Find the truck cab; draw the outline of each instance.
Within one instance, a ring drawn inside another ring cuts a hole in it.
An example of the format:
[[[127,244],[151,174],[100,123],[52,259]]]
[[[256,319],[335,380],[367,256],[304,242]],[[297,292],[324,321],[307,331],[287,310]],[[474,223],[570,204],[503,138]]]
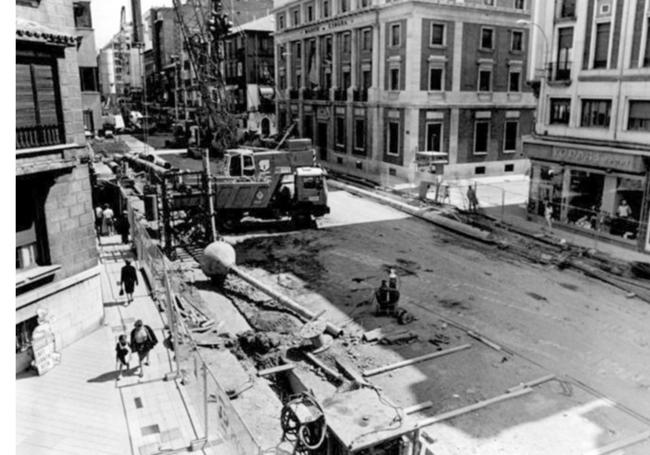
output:
[[[325,182],[325,171],[317,167],[301,167],[296,169],[295,174],[295,199],[297,207],[309,207],[311,213],[316,216],[321,216],[330,212],[327,203],[327,188]]]
[[[246,177],[251,178],[256,175],[256,168],[254,154],[253,150],[243,149],[230,149],[226,151],[225,158],[225,168],[229,177],[238,178]]]

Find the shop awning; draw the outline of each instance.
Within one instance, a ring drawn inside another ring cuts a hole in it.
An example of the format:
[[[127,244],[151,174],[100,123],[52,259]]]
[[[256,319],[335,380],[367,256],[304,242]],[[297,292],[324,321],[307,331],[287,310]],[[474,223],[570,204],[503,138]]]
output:
[[[275,95],[275,90],[273,87],[269,86],[259,86],[259,92],[261,97],[266,99],[269,100],[273,100]]]
[[[76,46],[78,38],[70,34],[62,33],[59,31],[48,27],[37,22],[27,20],[20,18],[16,18],[16,40],[36,42],[57,46],[67,47]]]

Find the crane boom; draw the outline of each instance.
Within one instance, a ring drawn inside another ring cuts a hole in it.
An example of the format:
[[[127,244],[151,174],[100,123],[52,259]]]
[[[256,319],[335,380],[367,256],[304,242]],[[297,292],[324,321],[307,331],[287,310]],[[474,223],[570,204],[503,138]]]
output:
[[[212,29],[214,23],[218,21],[223,25],[225,22],[220,0],[188,0],[185,5],[181,5],[180,0],[173,0],[173,7],[180,30],[184,47],[186,51],[193,71],[196,77],[201,98],[202,126],[210,131],[209,142],[219,151],[223,151],[234,143],[236,129],[234,117],[228,111],[227,107],[224,81],[220,70],[220,63],[223,53],[220,38],[223,34],[214,33]],[[202,3],[207,3],[208,8]]]

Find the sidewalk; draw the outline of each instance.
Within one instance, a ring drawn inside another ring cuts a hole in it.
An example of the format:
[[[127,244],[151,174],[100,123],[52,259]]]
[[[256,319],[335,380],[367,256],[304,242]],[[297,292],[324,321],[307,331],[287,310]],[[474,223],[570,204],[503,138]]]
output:
[[[31,374],[17,378],[17,455],[57,454],[150,455],[167,450],[179,450],[175,453],[186,453],[190,442],[200,437],[188,416],[195,415],[191,403],[185,402],[176,381],[164,381],[164,375],[172,370],[173,355],[165,346],[164,322],[140,275],[133,302],[129,307],[123,307],[124,297],[119,296],[119,277],[124,258],[132,256],[128,248],[120,244],[118,236],[102,238],[100,249],[102,266],[102,290],[105,312],[104,326],[63,350],[61,364],[42,377]],[[131,358],[132,369],[118,382],[117,377],[114,347],[118,336],[123,333],[128,336],[136,319],[141,319],[155,331],[159,342],[150,355],[150,366],[145,367],[143,379],[135,375],[136,355]],[[217,446],[208,453],[225,453]]]
[[[445,181],[449,185],[450,193],[449,204],[463,210],[469,209],[466,194],[469,185],[476,185],[476,189],[480,207],[484,213],[496,219],[501,220],[529,234],[557,241],[563,239],[570,244],[588,249],[594,249],[622,261],[650,261],[650,255],[609,242],[602,238],[598,238],[594,235],[582,234],[557,226],[550,232],[541,229],[546,226],[543,221],[528,220],[526,206],[528,199],[529,177],[514,175],[510,176],[488,177],[449,181]],[[426,198],[435,200],[435,188],[430,188]],[[394,189],[407,189],[405,184]]]

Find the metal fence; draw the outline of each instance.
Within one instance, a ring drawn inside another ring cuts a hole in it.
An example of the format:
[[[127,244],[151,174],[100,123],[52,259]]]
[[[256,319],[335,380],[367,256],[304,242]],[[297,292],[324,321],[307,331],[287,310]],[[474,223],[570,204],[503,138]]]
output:
[[[229,397],[204,360],[193,339],[192,321],[187,321],[180,315],[191,311],[191,302],[200,297],[194,289],[186,284],[181,270],[176,269],[171,261],[163,253],[157,242],[151,238],[144,222],[144,216],[134,205],[134,200],[126,197],[131,236],[139,264],[149,283],[152,297],[163,311],[165,321],[174,355],[174,364],[170,373],[182,385],[178,388],[184,396],[197,437],[193,444],[204,449],[205,453],[245,455],[261,454],[262,450],[256,442],[250,431],[230,401]],[[187,307],[182,308],[183,302]]]
[[[552,209],[550,220],[546,220],[545,205],[547,201],[530,197],[529,183],[527,179],[513,179],[495,183],[467,180],[458,180],[433,182],[423,194],[420,188],[412,186],[405,191],[412,197],[421,198],[425,193],[425,198],[430,201],[454,206],[462,210],[469,210],[468,187],[472,187],[478,199],[478,210],[498,220],[517,226],[521,226],[530,230],[544,230],[549,232],[559,227],[563,228],[562,237],[571,232],[586,240],[582,245],[598,249],[605,243],[627,244],[631,248],[639,243],[639,236],[644,238],[648,235],[646,226],[633,216],[621,217],[616,214],[572,204],[560,200],[550,201]]]

